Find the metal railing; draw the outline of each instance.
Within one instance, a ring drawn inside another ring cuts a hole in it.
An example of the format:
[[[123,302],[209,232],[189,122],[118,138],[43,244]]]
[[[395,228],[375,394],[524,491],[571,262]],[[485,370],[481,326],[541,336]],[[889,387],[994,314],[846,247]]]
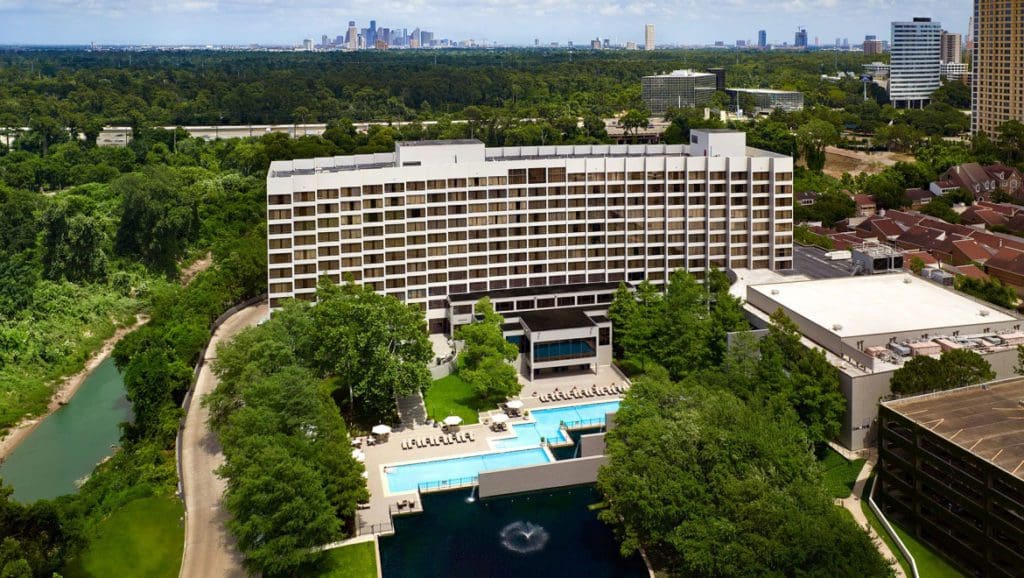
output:
[[[478,484],[478,476],[469,476],[463,477],[431,482],[421,482],[417,484],[417,490],[419,493],[428,492],[435,492],[468,487]]]
[[[394,525],[390,519],[388,521],[375,524],[363,525],[357,526],[356,533],[357,536],[368,535],[391,534],[395,533]]]
[[[597,429],[605,426],[606,422],[605,416],[583,420],[561,421],[560,426],[566,430],[589,429]]]

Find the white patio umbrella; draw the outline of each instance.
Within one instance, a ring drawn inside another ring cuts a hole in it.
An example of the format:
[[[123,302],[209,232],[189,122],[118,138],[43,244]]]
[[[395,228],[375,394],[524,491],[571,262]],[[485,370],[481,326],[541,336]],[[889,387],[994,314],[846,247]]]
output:
[[[390,426],[383,424],[379,424],[375,426],[371,430],[374,435],[387,435],[391,433],[392,429]]]
[[[361,450],[355,448],[352,452],[352,457],[356,459],[356,460],[360,462],[364,462],[366,458],[365,453]]]
[[[522,400],[515,399],[510,401],[505,404],[507,408],[514,409],[521,409],[524,405]]]
[[[502,413],[498,413],[491,416],[491,421],[494,423],[503,423],[508,422],[509,418],[506,414]]]
[[[448,426],[456,426],[462,423],[463,419],[461,417],[452,415],[453,416],[447,416],[443,421],[444,424]]]

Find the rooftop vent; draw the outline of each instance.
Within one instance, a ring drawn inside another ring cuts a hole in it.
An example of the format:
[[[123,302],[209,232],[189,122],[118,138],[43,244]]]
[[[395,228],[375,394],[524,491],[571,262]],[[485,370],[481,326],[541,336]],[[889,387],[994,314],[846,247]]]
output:
[[[989,311],[987,310],[980,310],[979,314],[983,317],[987,317],[989,315]]]
[[[777,289],[772,289],[771,292],[772,295],[777,295],[779,294],[779,290]]]
[[[903,279],[903,283],[906,284],[911,284],[912,280],[910,279],[912,278],[906,277]]]
[[[841,324],[834,324],[832,327],[833,331],[839,331],[843,328]]]

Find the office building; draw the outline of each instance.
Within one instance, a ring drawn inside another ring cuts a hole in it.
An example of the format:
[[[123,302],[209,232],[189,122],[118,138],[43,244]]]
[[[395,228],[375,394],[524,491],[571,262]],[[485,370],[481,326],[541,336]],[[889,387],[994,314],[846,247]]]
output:
[[[839,371],[841,392],[846,399],[846,411],[843,417],[838,441],[848,449],[857,450],[870,446],[874,439],[879,400],[891,394],[889,384],[894,372],[915,355],[935,355],[951,349],[970,349],[982,355],[999,377],[1011,377],[1017,360],[1017,343],[1024,343],[1021,320],[1016,314],[1001,310],[940,285],[910,274],[883,274],[805,281],[779,282],[747,285],[745,311],[755,327],[766,327],[769,315],[780,309],[797,324],[806,345],[819,348]],[[872,260],[881,258],[883,262],[871,264],[871,270],[894,269],[899,254],[884,251],[888,246],[875,243],[855,248]]]
[[[303,49],[307,51],[313,51],[314,47],[313,40],[309,39],[304,39],[303,42]]]
[[[641,95],[644,102],[653,115],[663,115],[670,108],[700,107],[708,103],[717,89],[717,76],[712,73],[702,73],[689,70],[677,70],[667,74],[641,77]]]
[[[637,46],[636,42],[631,41],[627,41],[625,46],[626,50],[637,50]]]
[[[758,44],[757,44],[759,48],[766,48],[767,44],[766,31],[764,30],[759,30],[758,33]]]
[[[864,73],[870,76],[874,80],[882,78],[888,78],[890,70],[890,66],[884,62],[874,62],[862,65]]]
[[[940,62],[945,63],[962,63],[962,38],[961,34],[942,31],[940,39],[941,47]]]
[[[739,95],[749,95],[753,97],[756,110],[743,112],[757,114],[769,114],[776,110],[791,112],[803,110],[804,106],[804,96],[802,92],[767,89],[729,88],[725,90],[732,102],[737,102]]]
[[[1015,379],[884,402],[879,409],[877,485],[874,499],[885,515],[913,536],[949,558],[968,576],[1018,577],[1024,566],[1024,392],[1024,379]]]
[[[472,319],[474,294],[494,294],[495,308],[507,317],[522,312],[570,307],[607,306],[619,282],[663,284],[673,270],[686,269],[701,279],[710,268],[785,269],[792,268],[792,157],[746,147],[745,132],[693,129],[690,145],[583,145],[489,148],[474,140],[397,143],[395,152],[273,162],[267,175],[269,306],[277,309],[286,298],[314,300],[317,281],[323,275],[338,283],[349,278],[423,309],[432,333],[449,332]]]
[[[1024,19],[1024,2],[1019,1],[975,0],[974,4],[972,97],[972,133],[984,132],[991,136],[996,136],[1000,125],[1009,120],[1024,121],[1024,60],[1021,56],[1024,31],[1021,24]]]
[[[655,50],[655,29],[654,24],[645,24],[645,39],[644,46],[645,50],[650,51]]]
[[[348,32],[347,31],[346,43],[349,50],[357,50],[359,46],[359,33],[355,23],[355,21],[349,21]]]
[[[808,38],[807,31],[802,27],[797,29],[795,36],[794,46],[798,48],[806,48],[808,45]]]
[[[726,91],[726,72],[725,68],[709,68],[706,72],[713,74],[715,77],[715,87],[716,91]]]
[[[941,24],[928,18],[914,18],[911,22],[892,22],[892,39],[890,65],[890,99],[896,108],[921,108],[928,104],[932,93],[940,87]]]
[[[375,46],[377,38],[376,20],[370,20],[369,27],[367,30],[366,40],[367,46]]]

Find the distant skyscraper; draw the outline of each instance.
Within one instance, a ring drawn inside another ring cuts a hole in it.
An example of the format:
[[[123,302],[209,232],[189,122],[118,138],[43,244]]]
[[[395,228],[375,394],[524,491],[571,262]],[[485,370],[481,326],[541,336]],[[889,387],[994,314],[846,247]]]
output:
[[[940,87],[941,24],[928,18],[915,18],[910,22],[893,22],[890,67],[890,99],[895,107],[917,108],[925,106],[929,102],[931,94]]]
[[[951,33],[944,31],[941,34],[941,54],[940,59],[942,63],[960,63],[962,60],[962,36],[958,33]]]
[[[349,25],[347,34],[346,39],[346,43],[349,50],[358,50],[359,32],[356,26],[355,21],[349,21]]]
[[[539,38],[535,38],[534,41],[534,47],[539,47]]]
[[[839,48],[841,45],[841,38],[836,36],[834,44],[833,47]]]
[[[330,43],[328,36],[326,34],[322,35],[322,39],[321,45],[324,46],[328,46]]]
[[[883,42],[877,39],[876,35],[867,35],[862,46],[863,52],[866,54],[881,54],[883,51]]]
[[[313,41],[310,39],[304,39],[303,42],[303,46],[304,50],[308,51],[312,51],[314,47],[313,45]]]
[[[375,46],[376,38],[377,37],[376,22],[375,20],[370,20],[370,24],[368,29],[367,38],[367,46],[371,47]]]
[[[795,38],[794,45],[799,48],[806,48],[808,44],[808,37],[806,29],[802,28],[798,28],[795,34]]]
[[[767,47],[767,43],[766,32],[765,30],[759,30],[758,35],[758,47],[763,48]]]
[[[645,41],[644,46],[645,50],[650,51],[655,50],[655,28],[654,24],[645,24]]]
[[[1021,45],[1024,41],[1024,29],[1020,26],[1024,18],[1024,2],[1017,0],[974,0],[974,29],[970,32],[973,46],[972,61],[973,73],[971,77],[972,95],[972,134],[982,131],[992,136],[998,135],[998,126],[1009,120],[1024,121],[1024,102],[1020,99],[1024,91],[1024,62],[1021,58]]]

